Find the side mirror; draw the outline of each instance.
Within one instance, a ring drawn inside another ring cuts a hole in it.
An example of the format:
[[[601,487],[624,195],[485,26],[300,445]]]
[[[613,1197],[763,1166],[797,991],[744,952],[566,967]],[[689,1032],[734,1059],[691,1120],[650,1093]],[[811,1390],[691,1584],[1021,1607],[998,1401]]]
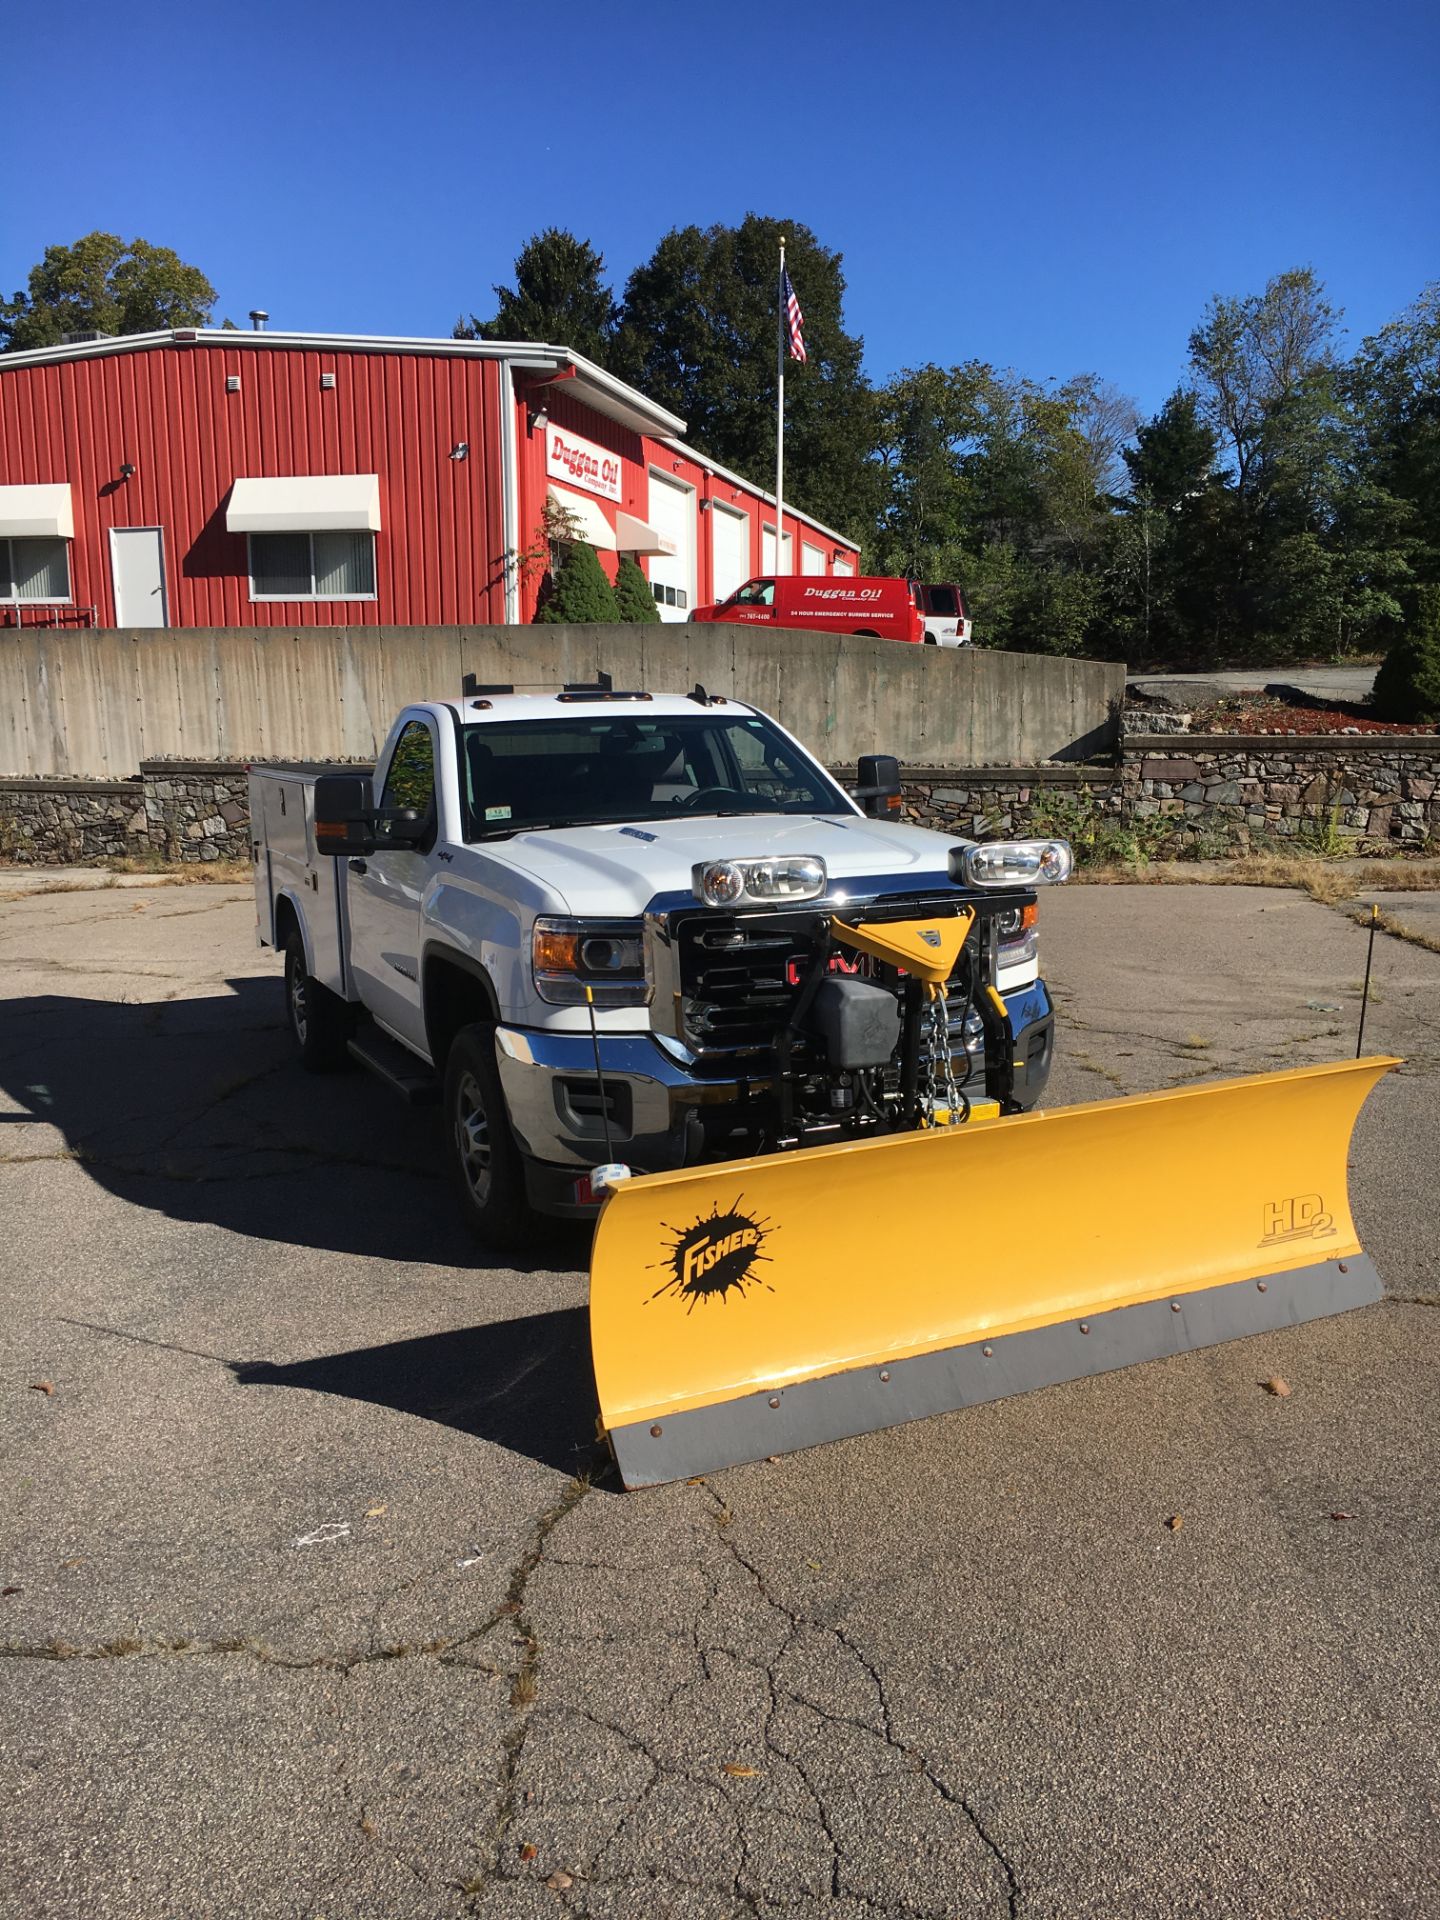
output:
[[[902,791],[899,760],[894,756],[885,754],[860,755],[857,768],[857,785],[851,789],[852,796],[861,802],[865,812],[872,817],[887,818],[899,816],[902,804]]]
[[[377,848],[376,819],[371,778],[349,774],[320,775],[315,784],[314,815],[314,837],[317,851],[324,855],[368,855]]]

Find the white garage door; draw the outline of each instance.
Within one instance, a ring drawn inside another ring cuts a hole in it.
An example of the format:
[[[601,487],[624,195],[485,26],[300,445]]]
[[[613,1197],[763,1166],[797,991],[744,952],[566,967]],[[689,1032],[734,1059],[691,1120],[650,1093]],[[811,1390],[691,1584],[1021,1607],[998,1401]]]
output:
[[[716,502],[710,514],[712,541],[713,590],[716,602],[723,601],[750,577],[750,519],[746,516]]]
[[[775,574],[775,533],[774,526],[762,528],[762,573],[768,575]],[[783,542],[784,562],[783,571],[787,576],[793,572],[793,536],[786,531]]]
[[[825,557],[823,549],[802,540],[802,574],[807,575],[825,575]]]
[[[854,560],[848,557],[841,557],[833,562],[833,571],[836,576],[847,577],[853,577],[855,572]]]
[[[694,489],[652,471],[649,477],[648,522],[657,532],[674,543],[674,553],[650,558],[649,575],[662,621],[687,621],[696,601],[696,529],[697,511]]]

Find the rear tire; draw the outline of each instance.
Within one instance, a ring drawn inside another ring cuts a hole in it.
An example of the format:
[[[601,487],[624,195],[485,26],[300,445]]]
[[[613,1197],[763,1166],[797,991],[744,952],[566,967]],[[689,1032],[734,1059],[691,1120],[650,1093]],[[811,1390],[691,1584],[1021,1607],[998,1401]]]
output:
[[[284,981],[287,1024],[306,1071],[324,1073],[342,1070],[349,1065],[347,1046],[352,1030],[352,1014],[347,1004],[307,973],[303,942],[298,928],[291,928],[284,947]]]
[[[533,1237],[540,1224],[526,1197],[523,1160],[510,1126],[494,1052],[494,1028],[481,1024],[463,1028],[452,1042],[446,1061],[444,1083],[446,1146],[452,1178],[465,1222],[474,1235],[489,1246],[515,1251]]]

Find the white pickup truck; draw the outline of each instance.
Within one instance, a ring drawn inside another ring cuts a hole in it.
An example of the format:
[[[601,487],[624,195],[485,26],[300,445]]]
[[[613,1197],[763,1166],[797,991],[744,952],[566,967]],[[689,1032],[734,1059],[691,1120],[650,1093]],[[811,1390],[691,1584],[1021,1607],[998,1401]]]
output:
[[[583,1216],[598,1204],[589,1171],[617,1159],[639,1173],[945,1123],[1033,1105],[1049,1075],[1054,1019],[1036,959],[1034,886],[1069,874],[1064,842],[967,842],[902,822],[898,762],[884,755],[862,757],[857,788],[847,793],[784,729],[749,705],[696,691],[684,696],[616,692],[606,680],[537,695],[469,685],[463,698],[410,705],[397,718],[373,771],[257,766],[250,792],[259,940],[284,954],[287,1019],[306,1067],[327,1072],[359,1060],[412,1100],[440,1099],[456,1191],[472,1227],[495,1244],[516,1244],[539,1213]],[[836,943],[835,927],[950,918],[976,915],[943,993],[932,997],[905,970]]]

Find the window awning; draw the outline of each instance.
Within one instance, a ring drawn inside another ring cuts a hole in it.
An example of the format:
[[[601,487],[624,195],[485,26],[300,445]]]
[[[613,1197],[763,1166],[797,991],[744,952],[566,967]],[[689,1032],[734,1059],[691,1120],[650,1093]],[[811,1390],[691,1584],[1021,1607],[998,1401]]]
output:
[[[226,515],[227,529],[233,533],[271,533],[331,530],[378,530],[381,526],[378,476],[373,474],[235,478]]]
[[[616,511],[616,545],[619,552],[633,555],[656,556],[672,556],[678,551],[676,542],[639,518],[622,511]]]
[[[74,527],[71,491],[68,483],[0,486],[0,537],[31,537],[74,538]]]
[[[598,502],[593,498],[564,487],[552,484],[547,489],[549,500],[570,515],[580,539],[596,550],[616,551],[617,546],[616,533],[605,516]]]

